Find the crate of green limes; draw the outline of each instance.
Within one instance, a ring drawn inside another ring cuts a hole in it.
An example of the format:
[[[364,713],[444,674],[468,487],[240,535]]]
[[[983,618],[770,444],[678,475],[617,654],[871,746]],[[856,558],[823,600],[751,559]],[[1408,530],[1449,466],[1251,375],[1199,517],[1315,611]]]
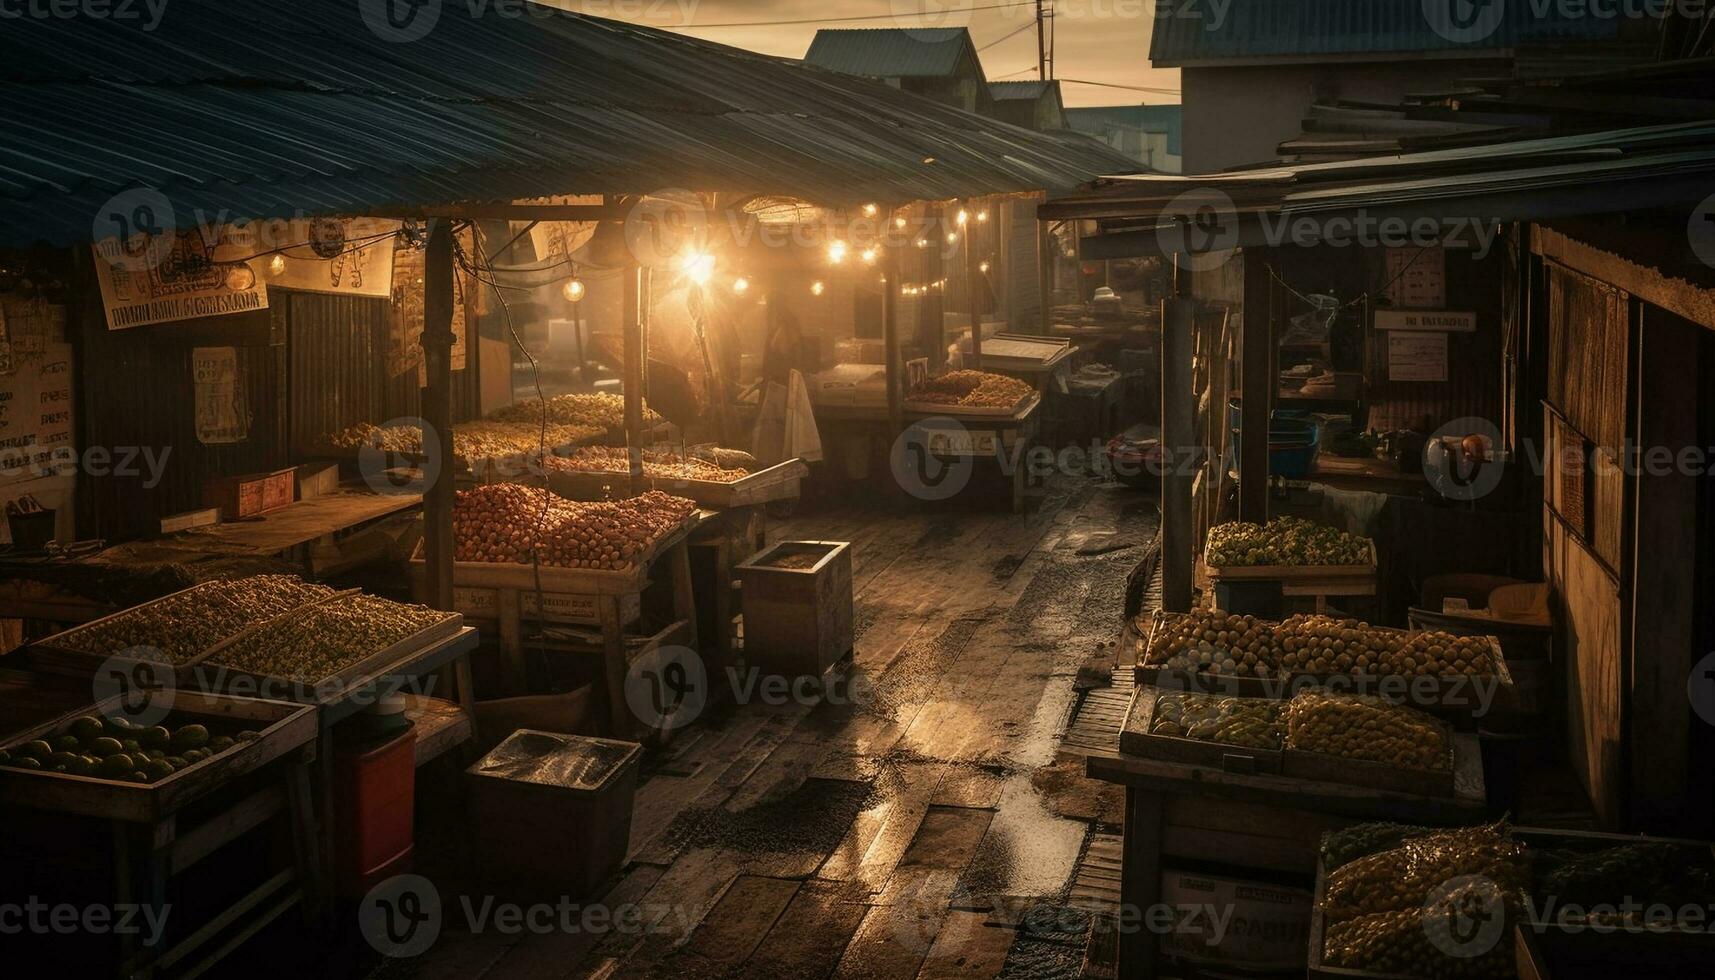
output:
[[[1139,686],[1121,732],[1121,749],[1126,753],[1166,761],[1204,766],[1242,773],[1280,773],[1282,766],[1282,700],[1263,698],[1244,698],[1190,691]]]
[[[314,741],[317,734],[316,708],[299,704],[177,690],[158,712],[146,706],[137,714],[133,695],[119,694],[24,732],[0,745],[0,803],[130,822],[153,822],[209,794],[227,782]]]

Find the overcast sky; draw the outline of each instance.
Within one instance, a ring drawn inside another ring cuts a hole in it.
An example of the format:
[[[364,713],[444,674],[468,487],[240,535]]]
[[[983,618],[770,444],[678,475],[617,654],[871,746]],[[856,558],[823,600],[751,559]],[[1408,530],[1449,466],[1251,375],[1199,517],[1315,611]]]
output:
[[[970,30],[990,80],[1036,78],[1037,54],[1033,8],[1027,0],[750,0],[559,0],[558,5],[616,19],[628,20],[770,54],[796,58],[804,55],[818,27],[966,26]],[[1055,75],[1063,80],[1062,90],[1068,106],[1178,103],[1178,72],[1170,69],[1152,70],[1147,64],[1151,3],[1146,0],[1057,0]],[[1173,90],[1169,92],[1147,92],[1072,83],[1069,79]],[[827,23],[779,24],[723,28],[710,25],[816,19]],[[880,17],[866,20],[833,20],[833,18]]]

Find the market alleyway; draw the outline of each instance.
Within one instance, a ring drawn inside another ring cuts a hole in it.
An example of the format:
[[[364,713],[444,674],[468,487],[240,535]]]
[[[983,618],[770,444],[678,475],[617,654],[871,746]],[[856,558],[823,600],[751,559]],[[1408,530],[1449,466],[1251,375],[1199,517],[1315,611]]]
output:
[[[851,508],[805,515],[770,527],[770,540],[796,536],[853,541],[857,628],[855,663],[876,688],[872,703],[733,707],[688,729],[648,762],[639,787],[626,872],[602,904],[618,909],[635,904],[653,928],[522,936],[466,931],[453,915],[433,950],[414,961],[389,963],[376,974],[387,978],[706,977],[1076,977],[1084,956],[1085,907],[1116,899],[1120,793],[1083,778],[1081,760],[1059,756],[1059,738],[1074,705],[1078,665],[1119,634],[1127,575],[1156,533],[1155,499],[1117,486],[1062,479],[1023,521],[1003,512],[888,513]]]

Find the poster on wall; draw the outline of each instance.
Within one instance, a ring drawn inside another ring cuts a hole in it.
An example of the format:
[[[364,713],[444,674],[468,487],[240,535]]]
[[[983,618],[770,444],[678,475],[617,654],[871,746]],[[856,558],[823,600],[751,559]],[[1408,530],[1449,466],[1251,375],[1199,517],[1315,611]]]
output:
[[[293,220],[277,233],[286,245],[256,263],[264,269],[267,285],[309,292],[388,298],[392,293],[395,244],[401,222],[389,219],[331,217]]]
[[[1446,332],[1419,332],[1396,330],[1388,333],[1388,380],[1395,381],[1442,382],[1447,380],[1448,346]]]
[[[238,443],[247,439],[250,416],[240,376],[237,349],[233,347],[197,347],[192,350],[192,371],[194,390],[196,432],[199,442],[209,445]]]
[[[1396,247],[1385,249],[1386,294],[1394,307],[1412,309],[1439,309],[1446,305],[1445,275],[1446,267],[1444,248],[1438,247]]]
[[[420,385],[426,383],[426,372],[420,340],[424,322],[424,284],[425,250],[401,246],[394,251],[392,282],[392,310],[388,348],[389,377],[394,377],[412,370],[417,372]],[[451,359],[453,371],[464,370],[467,358],[467,318],[481,315],[479,292],[474,281],[461,270],[455,270],[453,314],[451,327],[454,337]],[[473,233],[466,226],[457,237],[466,256],[475,256]]]
[[[268,305],[266,289],[249,260],[254,254],[254,230],[223,225],[192,227],[163,237],[139,233],[123,241],[115,236],[93,244],[96,272],[110,330],[119,330],[152,324],[265,309]]]
[[[56,471],[73,444],[73,398],[70,344],[47,344],[39,356],[26,363],[19,363],[13,372],[0,377],[0,483],[36,478]]]

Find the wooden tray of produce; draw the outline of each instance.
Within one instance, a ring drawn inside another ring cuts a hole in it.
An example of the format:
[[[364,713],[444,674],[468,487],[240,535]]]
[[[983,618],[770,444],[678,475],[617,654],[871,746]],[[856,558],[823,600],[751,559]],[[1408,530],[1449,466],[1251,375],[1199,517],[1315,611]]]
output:
[[[1122,634],[1122,648],[1131,648],[1135,657],[1134,675],[1137,683],[1234,696],[1286,699],[1305,689],[1320,688],[1345,693],[1387,696],[1397,701],[1407,694],[1410,706],[1465,723],[1482,718],[1485,704],[1492,711],[1510,697],[1514,682],[1496,637],[1487,637],[1496,673],[1479,677],[1467,675],[1420,675],[1403,679],[1395,675],[1372,675],[1296,673],[1280,679],[1172,669],[1145,662],[1156,634],[1176,614],[1157,611],[1152,615],[1148,635],[1141,634],[1135,622],[1128,622]],[[1402,635],[1411,631],[1385,627],[1370,628]],[[1495,689],[1485,696],[1482,687],[1492,683]]]
[[[1329,966],[1323,963],[1327,925],[1323,909],[1326,901],[1329,869],[1323,859],[1318,855],[1315,884],[1308,935],[1307,976],[1313,980],[1404,980],[1422,980],[1422,978],[1402,974]]]
[[[1280,773],[1289,777],[1321,782],[1341,783],[1416,795],[1452,798],[1456,796],[1456,772],[1458,761],[1458,746],[1455,733],[1445,723],[1441,724],[1446,744],[1445,769],[1424,770],[1283,746]]]
[[[1377,573],[1377,556],[1373,540],[1366,538],[1367,560],[1361,564],[1339,565],[1281,565],[1217,566],[1202,562],[1205,573],[1210,582],[1271,580],[1362,581],[1373,581]]]
[[[1031,393],[1010,406],[972,406],[921,401],[907,399],[902,406],[907,413],[925,417],[944,416],[989,419],[1022,419],[1027,417],[1040,405],[1041,397],[1040,393]]]
[[[153,822],[205,796],[233,778],[256,769],[317,739],[317,718],[313,707],[285,702],[179,690],[173,694],[172,710],[162,724],[174,732],[189,724],[205,725],[210,738],[235,737],[236,731],[257,731],[254,737],[235,740],[232,745],[150,782],[13,767],[10,763],[0,766],[0,803],[130,822]],[[28,730],[0,746],[11,755],[33,740],[64,737],[78,718],[120,716],[121,694]]]
[[[1282,750],[1236,746],[1208,740],[1157,734],[1149,731],[1154,719],[1156,701],[1161,695],[1176,692],[1141,686],[1135,690],[1120,735],[1120,748],[1123,753],[1169,762],[1182,763],[1242,774],[1279,774],[1282,770]]]
[[[436,643],[457,635],[464,627],[463,616],[456,612],[442,612],[442,619],[388,646],[350,663],[335,673],[313,681],[303,681],[245,670],[219,662],[220,650],[246,636],[267,630],[305,611],[312,606],[341,600],[362,590],[350,589],[298,607],[228,640],[205,656],[204,669],[197,674],[200,681],[213,676],[220,692],[237,695],[255,692],[303,704],[317,704],[339,700],[361,681],[389,666],[408,659]]]
[[[792,459],[758,471],[732,482],[645,477],[645,487],[692,500],[701,506],[722,509],[757,505],[781,499],[796,499],[800,494],[800,481],[808,475],[808,466],[802,460]],[[579,501],[597,501],[606,499],[617,487],[626,488],[629,478],[627,473],[600,471],[555,471],[548,474],[547,486],[557,495]]]
[[[1715,977],[1715,932],[1711,932],[1706,917],[1697,923],[1652,928],[1614,925],[1598,928],[1581,916],[1555,921],[1566,908],[1564,899],[1556,895],[1554,908],[1548,908],[1538,880],[1537,860],[1533,860],[1533,902],[1526,907],[1524,920],[1515,925],[1513,937],[1521,979],[1584,980],[1628,976]],[[1715,845],[1705,841],[1515,826],[1511,835],[1535,851],[1555,850],[1592,851],[1634,844],[1657,844],[1685,850],[1684,866],[1715,877]],[[1615,897],[1646,903],[1659,901],[1646,893]],[[1704,913],[1715,900],[1715,895],[1704,895],[1696,905]],[[1658,906],[1679,911],[1680,902],[1662,901]],[[1548,922],[1534,914],[1540,911],[1550,912]]]
[[[129,680],[142,686],[161,686],[170,672],[174,684],[179,687],[194,686],[193,679],[197,666],[231,637],[226,638],[180,664],[114,655],[97,654],[68,646],[67,639],[85,631],[138,614],[156,605],[207,589],[215,583],[203,582],[62,631],[31,644],[29,654],[31,665],[44,672],[79,677],[92,677],[101,666],[108,663],[125,669]]]
[[[539,586],[544,593],[583,595],[625,595],[640,592],[649,584],[649,567],[662,553],[683,540],[703,519],[702,511],[693,511],[680,524],[658,536],[630,567],[619,569],[581,569],[541,564]],[[538,587],[537,566],[519,563],[454,561],[454,585],[478,588],[502,588],[535,591]],[[420,595],[426,582],[427,569],[424,543],[420,541],[410,559],[412,580]]]

